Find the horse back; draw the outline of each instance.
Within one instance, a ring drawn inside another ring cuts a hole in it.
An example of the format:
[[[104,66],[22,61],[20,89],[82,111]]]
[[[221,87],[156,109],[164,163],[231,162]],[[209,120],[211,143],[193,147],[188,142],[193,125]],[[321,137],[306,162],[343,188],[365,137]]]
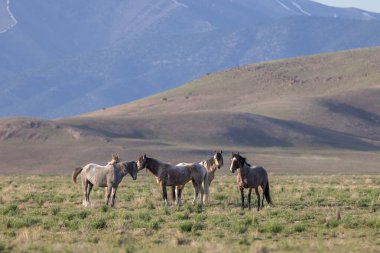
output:
[[[92,163],[87,165],[83,168],[83,171],[85,179],[92,183],[94,185],[100,187],[105,187],[114,180],[115,174],[114,167],[112,166],[103,166],[96,164]]]
[[[254,166],[250,167],[246,166],[244,171],[239,173],[237,176],[237,181],[238,185],[244,188],[255,188],[259,186],[260,185],[264,185],[267,183],[268,179],[266,170],[263,167],[259,166]]]
[[[266,184],[267,180],[268,182],[268,177],[267,172],[263,167],[259,166],[252,166],[250,169],[250,171],[255,182],[260,185],[262,184]]]

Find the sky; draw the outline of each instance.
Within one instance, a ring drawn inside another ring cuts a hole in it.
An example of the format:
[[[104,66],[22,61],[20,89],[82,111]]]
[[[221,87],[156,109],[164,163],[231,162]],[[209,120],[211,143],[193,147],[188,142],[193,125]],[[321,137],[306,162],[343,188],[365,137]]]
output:
[[[380,0],[312,0],[312,1],[321,3],[326,5],[338,7],[354,7],[368,11],[380,13]]]

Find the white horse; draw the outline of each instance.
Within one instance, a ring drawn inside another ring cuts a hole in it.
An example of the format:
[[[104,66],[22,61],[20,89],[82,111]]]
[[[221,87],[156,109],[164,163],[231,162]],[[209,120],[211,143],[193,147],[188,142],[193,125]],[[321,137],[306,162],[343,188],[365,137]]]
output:
[[[111,207],[114,207],[116,191],[120,183],[125,175],[128,174],[135,180],[137,179],[137,165],[135,161],[127,162],[112,162],[112,161],[105,166],[92,163],[88,164],[82,168],[76,168],[73,173],[72,177],[75,184],[77,177],[80,173],[82,180],[82,186],[84,190],[84,195],[83,206],[87,207],[90,203],[90,193],[94,185],[98,187],[106,187],[106,191],[105,204],[108,205],[112,192]]]

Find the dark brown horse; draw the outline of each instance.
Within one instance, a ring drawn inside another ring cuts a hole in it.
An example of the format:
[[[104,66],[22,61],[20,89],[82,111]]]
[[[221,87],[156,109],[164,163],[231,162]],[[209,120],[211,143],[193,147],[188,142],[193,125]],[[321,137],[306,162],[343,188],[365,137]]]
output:
[[[264,207],[264,196],[268,204],[272,204],[270,194],[269,186],[268,175],[266,171],[263,167],[257,166],[252,166],[247,162],[246,158],[242,157],[239,153],[235,154],[233,152],[232,156],[230,169],[233,174],[238,169],[237,180],[238,185],[241,195],[242,205],[242,209],[244,209],[244,188],[249,188],[248,197],[248,206],[250,210],[251,195],[252,189],[254,187],[257,197],[258,205],[257,210],[259,211],[260,207]],[[260,205],[260,200],[259,187],[260,185],[263,191],[263,196],[261,206]]]
[[[137,162],[138,171],[139,170],[146,168],[155,176],[158,183],[161,184],[163,197],[164,202],[166,207],[168,206],[167,193],[166,186],[181,186],[185,184],[190,181],[192,181],[194,188],[194,199],[193,204],[195,204],[199,191],[201,194],[201,205],[203,205],[203,195],[204,193],[208,194],[208,175],[206,169],[201,165],[196,163],[182,166],[174,166],[170,164],[162,162],[153,158],[150,158],[145,155],[139,158]],[[179,198],[178,191],[176,191],[176,204],[180,204],[180,200]]]

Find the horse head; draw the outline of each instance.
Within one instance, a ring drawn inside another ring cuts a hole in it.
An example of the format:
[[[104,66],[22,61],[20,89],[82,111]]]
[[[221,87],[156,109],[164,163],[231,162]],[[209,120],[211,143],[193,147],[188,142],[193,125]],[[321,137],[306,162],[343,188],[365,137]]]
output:
[[[219,152],[215,151],[214,157],[213,155],[214,162],[218,167],[219,170],[223,165],[223,161],[222,150]]]
[[[145,153],[144,155],[139,158],[136,163],[137,165],[138,172],[139,171],[143,169],[146,168],[147,164],[147,157]]]
[[[131,161],[133,162],[125,163],[124,165],[126,168],[128,172],[131,176],[133,180],[136,180],[137,178],[138,169],[137,164],[135,161]]]
[[[238,169],[244,166],[246,162],[246,158],[242,157],[239,153],[232,153],[231,163],[230,170],[233,173]]]

